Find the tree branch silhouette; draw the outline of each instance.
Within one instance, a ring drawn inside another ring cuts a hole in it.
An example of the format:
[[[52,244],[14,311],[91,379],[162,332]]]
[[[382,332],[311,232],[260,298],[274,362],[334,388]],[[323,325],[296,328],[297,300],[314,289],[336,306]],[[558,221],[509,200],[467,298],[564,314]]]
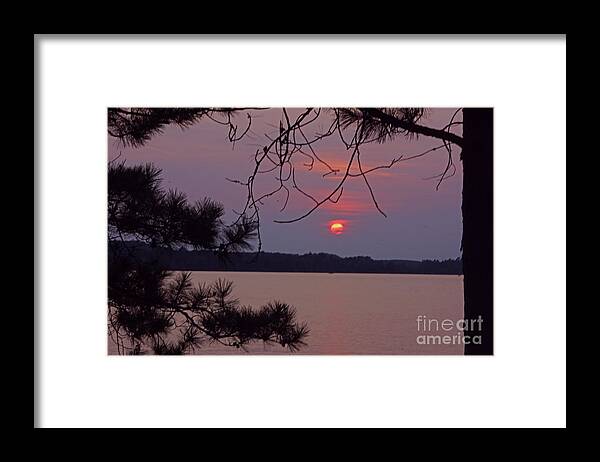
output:
[[[256,310],[239,304],[232,296],[233,283],[218,279],[214,284],[192,286],[189,273],[173,273],[164,269],[158,260],[145,260],[140,257],[127,239],[146,243],[153,247],[173,248],[179,246],[212,250],[225,259],[232,252],[251,249],[256,235],[256,223],[243,217],[230,226],[222,222],[223,206],[208,198],[190,204],[184,194],[175,190],[164,190],[161,185],[161,171],[151,164],[128,166],[123,162],[109,162],[108,167],[108,227],[109,249],[108,296],[108,330],[119,354],[140,354],[149,349],[156,354],[182,354],[192,352],[205,343],[215,343],[243,349],[250,343],[256,341],[279,344],[295,352],[302,346],[309,331],[306,325],[296,322],[295,308],[279,301],[272,301]]]

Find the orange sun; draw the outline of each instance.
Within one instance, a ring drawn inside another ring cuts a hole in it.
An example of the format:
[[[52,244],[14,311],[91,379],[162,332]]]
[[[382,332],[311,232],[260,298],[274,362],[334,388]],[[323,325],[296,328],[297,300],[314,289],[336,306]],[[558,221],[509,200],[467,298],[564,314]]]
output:
[[[343,233],[344,231],[344,226],[343,224],[338,222],[335,222],[330,225],[330,232],[335,235],[338,235]]]

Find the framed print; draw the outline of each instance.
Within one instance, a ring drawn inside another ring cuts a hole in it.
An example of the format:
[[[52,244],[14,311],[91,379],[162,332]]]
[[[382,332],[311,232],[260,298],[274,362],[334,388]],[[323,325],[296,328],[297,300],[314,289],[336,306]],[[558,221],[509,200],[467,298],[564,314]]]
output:
[[[542,36],[382,36],[34,35],[34,423],[35,427],[304,428],[377,428],[566,427],[566,35]]]

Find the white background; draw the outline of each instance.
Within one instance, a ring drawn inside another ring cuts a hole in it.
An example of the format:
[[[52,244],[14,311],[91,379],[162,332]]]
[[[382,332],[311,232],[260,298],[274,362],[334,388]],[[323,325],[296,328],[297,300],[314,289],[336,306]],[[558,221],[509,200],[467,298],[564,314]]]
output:
[[[319,40],[234,38],[112,39],[38,37],[36,42],[37,102],[38,217],[40,278],[37,282],[38,426],[283,427],[443,427],[566,426],[566,44],[564,37],[533,39],[386,38]],[[495,110],[495,357],[346,357],[324,356],[249,357],[110,357],[106,355],[106,106],[307,106],[493,106]]]

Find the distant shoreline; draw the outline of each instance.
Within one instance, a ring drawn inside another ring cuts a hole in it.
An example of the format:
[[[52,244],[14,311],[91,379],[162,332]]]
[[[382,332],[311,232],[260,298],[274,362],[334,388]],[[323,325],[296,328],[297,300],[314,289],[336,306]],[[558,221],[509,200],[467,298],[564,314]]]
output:
[[[226,262],[213,252],[204,250],[189,250],[184,248],[177,250],[153,247],[137,241],[126,241],[125,243],[117,242],[110,245],[126,247],[128,253],[134,253],[139,260],[157,262],[167,270],[180,271],[248,272],[296,273],[343,274],[420,274],[459,275],[463,274],[461,258],[442,260],[376,260],[367,256],[346,257],[325,253],[292,254],[275,252],[261,252],[258,256],[254,253],[248,252],[231,253]]]
[[[377,275],[410,276],[439,276],[458,277],[462,277],[464,274],[453,274],[445,273],[441,274],[433,273],[394,273],[372,272],[367,273],[353,272],[335,272],[313,271],[256,271],[234,270],[227,269],[225,270],[193,270],[182,268],[170,268],[171,271],[186,271],[204,273],[246,273],[250,274],[254,273],[267,274],[320,274],[341,275],[339,274],[348,275]]]

